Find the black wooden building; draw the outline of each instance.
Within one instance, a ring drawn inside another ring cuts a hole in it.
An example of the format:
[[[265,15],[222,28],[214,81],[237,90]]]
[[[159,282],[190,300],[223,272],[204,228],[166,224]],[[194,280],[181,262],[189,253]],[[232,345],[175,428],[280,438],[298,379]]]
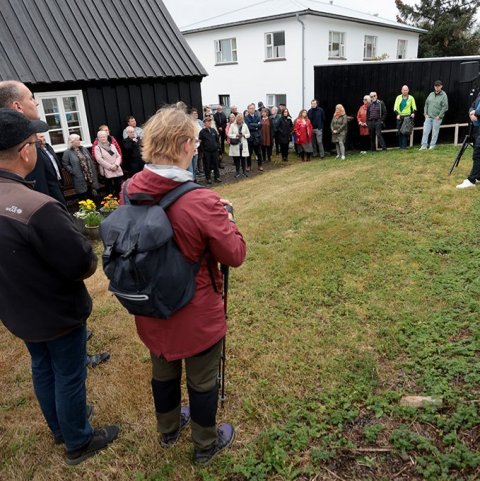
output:
[[[50,141],[57,151],[65,150],[68,133],[79,133],[87,143],[95,136],[98,126],[105,123],[119,140],[128,115],[134,115],[140,125],[162,105],[182,100],[188,105],[201,108],[201,81],[206,72],[187,44],[161,0],[0,0],[0,80],[12,79],[24,82],[32,91],[40,104],[39,109],[51,128]]]
[[[461,57],[369,62],[314,67],[315,83],[315,96],[325,111],[328,124],[325,133],[327,145],[331,138],[329,126],[337,103],[343,104],[348,115],[355,117],[365,94],[375,91],[386,104],[388,113],[385,129],[394,129],[396,121],[393,108],[396,96],[400,94],[401,88],[405,84],[409,86],[410,94],[414,96],[418,110],[416,126],[423,125],[423,110],[426,97],[433,91],[433,83],[437,80],[443,81],[443,89],[449,96],[449,109],[443,121],[444,125],[468,122],[468,109],[473,100],[471,96],[472,83],[462,82],[462,63],[480,60],[478,57]],[[349,139],[350,147],[356,147],[358,136],[358,125],[355,119],[349,123]],[[453,142],[454,129],[442,129],[439,142]],[[394,134],[384,136],[389,146],[397,145],[397,140]],[[422,132],[415,132],[415,142],[419,143]],[[460,142],[466,129],[462,129]]]

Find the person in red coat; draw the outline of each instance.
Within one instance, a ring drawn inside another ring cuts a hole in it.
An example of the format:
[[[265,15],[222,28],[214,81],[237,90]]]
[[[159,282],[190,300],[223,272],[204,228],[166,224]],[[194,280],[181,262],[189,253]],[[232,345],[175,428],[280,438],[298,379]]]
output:
[[[297,151],[300,155],[303,161],[310,161],[313,151],[312,140],[313,128],[311,123],[307,115],[307,110],[304,109],[300,111],[298,116],[294,123],[293,129],[295,136],[295,142],[297,146]]]
[[[222,277],[218,264],[235,267],[242,265],[246,255],[246,244],[232,217],[225,207],[229,202],[207,188],[189,191],[168,208],[168,216],[173,229],[175,241],[183,255],[192,263],[202,259],[196,277],[196,291],[191,301],[167,319],[135,316],[137,332],[150,352],[152,363],[152,390],[161,445],[169,447],[177,441],[183,428],[191,422],[194,459],[197,464],[207,464],[216,454],[232,444],[235,435],[233,426],[229,424],[215,425],[218,395],[217,377],[223,339],[227,330],[222,294]],[[152,203],[157,202],[170,191],[184,182],[194,180],[188,169],[198,143],[196,122],[184,112],[174,107],[163,107],[144,125],[142,158],[146,163],[145,169],[133,176],[126,189],[129,196],[141,193],[152,197]],[[190,408],[181,405],[182,360],[185,365]]]
[[[366,154],[369,149],[370,144],[369,137],[370,134],[367,122],[367,113],[368,107],[371,103],[371,99],[369,95],[365,95],[363,99],[363,105],[361,105],[357,113],[357,121],[359,126],[359,130],[361,149],[361,154]]]

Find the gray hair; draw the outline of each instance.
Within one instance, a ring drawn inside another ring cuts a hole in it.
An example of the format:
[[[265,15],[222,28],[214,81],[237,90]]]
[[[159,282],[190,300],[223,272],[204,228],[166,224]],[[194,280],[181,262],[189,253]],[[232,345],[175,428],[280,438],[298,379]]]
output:
[[[68,143],[67,141],[68,148],[72,148],[73,142],[76,140],[78,140],[82,138],[77,134],[71,134],[68,138]]]
[[[0,108],[11,108],[13,103],[14,102],[19,100],[21,95],[18,87],[20,83],[18,81],[10,80],[0,82]]]

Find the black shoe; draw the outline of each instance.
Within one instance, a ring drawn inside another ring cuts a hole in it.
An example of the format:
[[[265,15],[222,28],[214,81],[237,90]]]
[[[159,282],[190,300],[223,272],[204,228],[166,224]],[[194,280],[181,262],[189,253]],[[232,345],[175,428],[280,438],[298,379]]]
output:
[[[219,178],[215,178],[215,180],[214,178],[215,182],[220,183],[223,181]]]
[[[247,172],[243,172],[243,176],[246,177],[248,177],[249,176]]]
[[[94,410],[93,405],[87,404],[86,407],[86,416],[88,421],[91,422],[93,418]],[[64,444],[64,439],[62,435],[58,436],[54,436],[54,444],[57,445]]]
[[[80,463],[104,449],[117,438],[119,431],[119,425],[111,425],[100,429],[96,429],[90,442],[82,448],[66,454],[66,463],[69,465],[76,465]]]
[[[182,406],[180,416],[180,423],[179,428],[175,431],[171,433],[165,433],[161,434],[160,438],[160,442],[161,446],[166,448],[173,447],[177,442],[180,436],[183,429],[189,425],[191,420],[190,413],[188,406]]]
[[[86,337],[86,341],[88,341],[92,338],[93,334],[93,331],[87,329]]]
[[[217,442],[213,447],[206,450],[194,450],[194,463],[202,465],[208,465],[213,459],[217,455],[222,451],[230,446],[233,442],[235,438],[235,430],[231,424],[224,423],[219,426],[217,430]]]
[[[240,177],[240,173],[238,171],[234,176],[235,178],[239,178]]]
[[[104,362],[108,361],[111,355],[107,352],[101,352],[101,353],[93,355],[88,355],[87,353],[86,360],[86,366],[89,367],[93,368]]]

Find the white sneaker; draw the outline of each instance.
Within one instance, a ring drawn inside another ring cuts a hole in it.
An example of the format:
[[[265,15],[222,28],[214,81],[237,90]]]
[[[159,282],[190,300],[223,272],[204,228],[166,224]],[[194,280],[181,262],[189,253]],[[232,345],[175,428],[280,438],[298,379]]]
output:
[[[468,179],[465,179],[462,183],[456,186],[457,189],[464,189],[468,188],[475,187],[475,184],[470,182]]]
[[[420,150],[427,150],[427,147],[422,145],[419,149]]]
[[[431,146],[430,145],[429,150],[434,150],[435,148],[435,146]]]
[[[365,151],[361,151],[360,154],[363,154],[361,155],[368,153]]]
[[[339,159],[340,157],[338,154],[335,158],[335,159]]]
[[[345,160],[345,156],[343,156],[342,155],[341,160]]]

